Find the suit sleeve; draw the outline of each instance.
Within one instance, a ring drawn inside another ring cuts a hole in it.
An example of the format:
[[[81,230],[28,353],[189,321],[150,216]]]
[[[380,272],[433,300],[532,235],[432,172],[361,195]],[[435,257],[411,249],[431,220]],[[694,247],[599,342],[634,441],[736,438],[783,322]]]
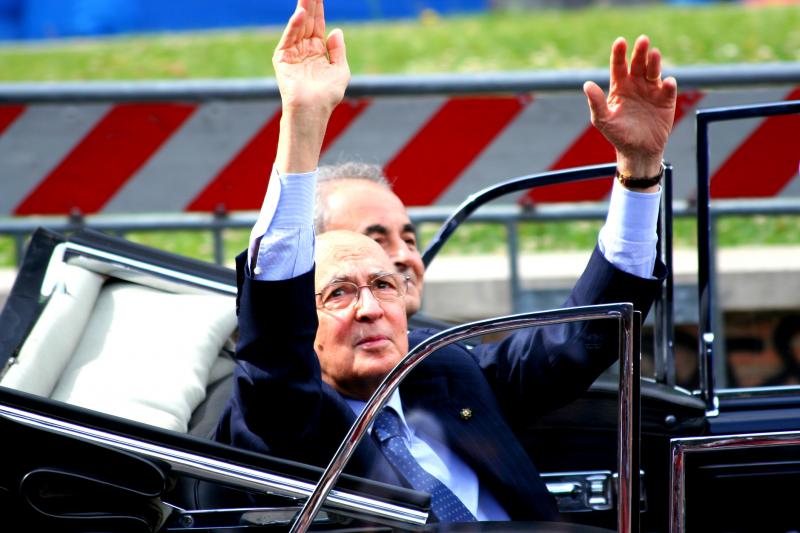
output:
[[[518,331],[500,342],[477,346],[471,353],[481,367],[509,421],[528,421],[567,403],[583,393],[599,375],[618,358],[619,326],[617,320],[594,320],[547,326]],[[565,303],[567,307],[623,302],[631,302],[645,317],[659,291],[667,270],[661,262],[656,262],[652,279],[645,279],[624,272],[612,266],[596,247],[587,266]]]

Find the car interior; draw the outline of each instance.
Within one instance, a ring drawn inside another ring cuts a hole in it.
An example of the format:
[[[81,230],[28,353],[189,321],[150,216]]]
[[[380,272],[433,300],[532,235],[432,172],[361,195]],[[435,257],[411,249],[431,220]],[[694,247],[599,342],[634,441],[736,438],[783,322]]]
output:
[[[67,238],[42,229],[33,236],[18,279],[1,316],[4,322],[11,318],[21,327],[3,328],[0,347],[5,358],[0,386],[14,390],[14,402],[23,398],[38,409],[95,426],[121,428],[125,434],[162,442],[176,442],[179,447],[250,465],[268,465],[268,470],[315,484],[322,470],[223,446],[209,440],[230,392],[234,363],[231,356],[235,341],[235,274],[231,270],[158,251],[98,232],[82,231]],[[601,377],[581,399],[541,418],[521,436],[568,521],[577,525],[616,529],[617,383],[614,373]],[[170,476],[155,468],[152,479],[165,478],[139,497],[149,510],[155,498],[161,511],[139,518],[152,526],[167,520],[176,525],[190,509],[192,521],[226,521],[220,509],[270,509],[271,517],[285,526],[293,512],[285,511],[282,519],[275,518],[278,509],[296,509],[299,500],[283,494],[264,496],[265,491],[211,482],[203,475]],[[642,393],[648,406],[643,422],[641,505],[654,520],[667,512],[656,487],[667,482],[657,472],[667,472],[653,449],[666,454],[669,432],[700,432],[698,400],[654,383],[645,383]],[[130,470],[116,467],[110,479],[71,463],[65,456],[55,461],[56,478],[37,467],[34,475],[26,475],[26,504],[36,515],[55,516],[69,507],[67,499],[31,497],[58,483],[71,487],[63,494],[94,494],[100,487],[127,486],[116,480]],[[424,511],[429,502],[426,494],[347,477],[338,486]],[[325,510],[321,517],[341,528],[344,515]],[[60,437],[53,437],[59,447],[81,447]],[[164,500],[176,509],[162,510]],[[217,510],[203,515],[196,510]],[[135,453],[129,460],[138,465]],[[166,361],[165,352],[176,360]]]
[[[2,328],[3,366],[0,389],[5,412],[0,414],[5,455],[18,458],[14,467],[0,474],[0,509],[15,509],[8,515],[25,523],[48,524],[62,530],[154,531],[167,524],[179,529],[237,524],[257,527],[265,523],[287,525],[322,473],[322,469],[228,447],[210,440],[232,385],[233,360],[231,355],[235,340],[235,278],[232,270],[157,251],[89,230],[67,238],[42,229],[33,236],[20,273],[2,313],[2,323],[17,326]],[[327,510],[319,516],[319,526],[341,528],[358,517],[362,522],[382,519],[371,507],[388,507],[383,523],[410,525],[394,507],[415,518],[409,523],[424,524],[430,495],[343,475],[338,485],[340,503],[335,514]],[[219,483],[220,473],[206,461],[187,466],[162,450],[164,445],[192,454],[222,459],[231,473],[238,467],[239,478]],[[159,445],[145,457],[124,451],[125,438],[135,438],[140,452],[144,442]],[[253,479],[242,478],[240,465]]]

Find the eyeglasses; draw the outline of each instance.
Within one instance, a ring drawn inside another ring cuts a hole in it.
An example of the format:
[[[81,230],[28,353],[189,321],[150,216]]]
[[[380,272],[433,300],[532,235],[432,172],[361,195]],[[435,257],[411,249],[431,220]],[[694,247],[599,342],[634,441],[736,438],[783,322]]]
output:
[[[374,278],[368,284],[360,286],[352,282],[344,281],[339,281],[328,284],[317,295],[317,307],[329,310],[342,310],[350,307],[358,301],[362,288],[368,288],[374,297],[380,302],[395,301],[401,299],[406,293],[409,276],[395,273],[389,273]]]

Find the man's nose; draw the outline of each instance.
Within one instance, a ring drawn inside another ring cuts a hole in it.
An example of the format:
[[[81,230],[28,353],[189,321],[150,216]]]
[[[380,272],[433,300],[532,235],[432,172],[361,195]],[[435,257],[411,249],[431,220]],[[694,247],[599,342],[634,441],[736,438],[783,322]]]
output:
[[[389,255],[395,266],[398,272],[403,272],[409,268],[410,252],[407,245],[403,242],[401,242],[392,247]]]
[[[375,297],[369,287],[365,286],[359,288],[359,292],[355,304],[356,319],[360,321],[365,321],[367,322],[375,320],[379,318],[383,315],[383,309],[379,302]]]

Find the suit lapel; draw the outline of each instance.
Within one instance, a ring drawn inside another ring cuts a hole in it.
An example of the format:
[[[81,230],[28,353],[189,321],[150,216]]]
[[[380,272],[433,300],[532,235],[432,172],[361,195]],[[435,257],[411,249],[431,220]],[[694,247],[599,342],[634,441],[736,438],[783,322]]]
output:
[[[551,497],[541,490],[544,485],[538,481],[538,472],[505,421],[497,416],[499,412],[496,406],[487,405],[468,380],[459,379],[459,375],[412,378],[413,372],[400,389],[406,414],[421,436],[441,440],[462,459],[476,473],[482,486],[488,489],[514,520],[553,515]]]

